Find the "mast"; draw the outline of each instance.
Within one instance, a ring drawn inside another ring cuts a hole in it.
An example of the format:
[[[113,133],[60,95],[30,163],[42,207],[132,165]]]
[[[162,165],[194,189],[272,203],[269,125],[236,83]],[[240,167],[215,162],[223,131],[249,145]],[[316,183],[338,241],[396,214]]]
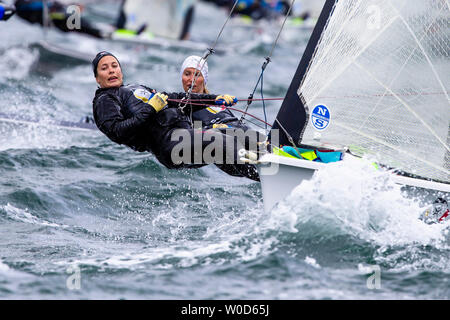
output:
[[[308,111],[297,92],[304,77],[308,69],[310,62],[314,55],[317,46],[320,40],[322,34],[326,27],[328,20],[332,13],[336,0],[326,0],[318,21],[311,36],[307,46],[291,83],[273,126],[269,135],[269,142],[276,143],[276,141],[271,141],[272,131],[279,130],[279,145],[292,145],[289,139],[291,136],[295,144],[299,144],[305,126],[308,120]],[[288,136],[285,131],[290,135]]]

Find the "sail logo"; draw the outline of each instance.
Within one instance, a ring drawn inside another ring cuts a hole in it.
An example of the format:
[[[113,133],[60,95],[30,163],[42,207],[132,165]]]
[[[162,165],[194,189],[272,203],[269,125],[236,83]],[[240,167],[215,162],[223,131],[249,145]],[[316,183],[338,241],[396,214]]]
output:
[[[311,121],[315,129],[319,131],[323,131],[324,130],[329,126],[331,118],[329,109],[326,106],[322,105],[317,105],[313,110],[311,116]]]

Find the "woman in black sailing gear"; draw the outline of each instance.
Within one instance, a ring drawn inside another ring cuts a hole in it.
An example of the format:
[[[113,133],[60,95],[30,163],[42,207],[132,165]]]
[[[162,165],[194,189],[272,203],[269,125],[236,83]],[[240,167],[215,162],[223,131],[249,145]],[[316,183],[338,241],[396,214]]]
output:
[[[203,129],[213,129],[225,133],[238,129],[242,130],[244,139],[242,143],[246,145],[246,149],[251,149],[249,145],[251,139],[255,145],[266,140],[265,135],[253,130],[238,120],[238,119],[228,108],[219,106],[215,107],[205,106],[205,108],[193,112],[191,116],[193,123],[200,122]],[[201,94],[210,94],[207,86],[209,69],[207,62],[198,56],[189,56],[184,61],[181,67],[181,75],[182,85],[185,92],[188,92],[192,86],[192,93]],[[220,164],[216,166],[223,171],[233,176],[240,177],[245,177],[259,182],[259,175],[255,166],[250,164]]]
[[[160,92],[143,85],[124,85],[122,70],[119,62],[110,52],[100,52],[93,60],[93,69],[96,80],[100,87],[96,92],[93,102],[93,114],[97,127],[111,140],[119,144],[123,144],[139,152],[152,152],[163,165],[170,169],[185,168],[197,168],[212,163],[239,163],[238,151],[243,147],[237,139],[213,130],[193,129],[189,119],[179,107],[179,102],[169,100],[181,100],[187,97],[187,93],[168,93]],[[205,99],[227,105],[232,105],[237,102],[236,98],[228,95],[192,94],[191,99]],[[188,103],[184,111],[195,107]],[[210,153],[211,157],[204,156],[207,149]],[[214,148],[220,145],[222,150]]]
[[[73,29],[71,25],[73,22],[73,15],[68,12],[69,7],[57,1],[47,1],[25,0],[17,0],[15,3],[17,15],[21,18],[31,23],[37,23],[43,26],[47,23],[44,19],[44,3],[46,3],[48,8],[48,23],[51,25],[64,32],[69,32],[71,31],[83,33],[99,38],[109,38],[113,30],[108,30],[95,27],[91,22],[82,17],[79,17],[80,26],[74,26]]]

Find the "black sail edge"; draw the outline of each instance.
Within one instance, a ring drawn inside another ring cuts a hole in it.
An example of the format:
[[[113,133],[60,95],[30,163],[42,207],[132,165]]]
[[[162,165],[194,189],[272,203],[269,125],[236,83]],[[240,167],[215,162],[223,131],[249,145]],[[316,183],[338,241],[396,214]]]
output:
[[[275,121],[269,134],[269,141],[277,146],[293,144],[289,140],[290,136],[295,144],[301,140],[301,137],[308,120],[308,116],[304,105],[297,92],[302,81],[306,74],[310,62],[313,57],[322,34],[325,29],[330,16],[335,5],[339,0],[326,0],[322,11],[307,45],[289,88],[278,113]],[[278,142],[271,139],[273,130],[279,130],[279,138],[278,145],[275,144]],[[288,135],[284,132],[287,131]]]

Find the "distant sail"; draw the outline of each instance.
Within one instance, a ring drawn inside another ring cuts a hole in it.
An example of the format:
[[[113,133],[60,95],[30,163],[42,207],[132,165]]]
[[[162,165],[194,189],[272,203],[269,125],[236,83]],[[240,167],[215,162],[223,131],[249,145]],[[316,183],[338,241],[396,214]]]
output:
[[[188,10],[197,0],[127,0],[123,8],[126,20],[125,27],[127,29],[136,31],[146,25],[145,31],[149,31],[156,36],[172,39],[179,39],[183,30],[184,20]]]
[[[322,8],[325,2],[325,0],[298,0],[296,1],[295,1],[292,9],[294,17],[295,16],[302,16],[307,15],[311,17],[316,18],[320,15]]]
[[[449,145],[450,109],[449,91],[450,87],[450,65],[449,56],[450,30],[447,25],[450,18],[450,8],[447,0],[327,0],[324,9],[274,125],[287,131],[294,143],[317,146],[329,145],[346,146],[354,153],[361,155],[369,154],[377,157],[380,163],[419,176],[450,183]],[[287,136],[282,136],[282,144],[288,142]]]

